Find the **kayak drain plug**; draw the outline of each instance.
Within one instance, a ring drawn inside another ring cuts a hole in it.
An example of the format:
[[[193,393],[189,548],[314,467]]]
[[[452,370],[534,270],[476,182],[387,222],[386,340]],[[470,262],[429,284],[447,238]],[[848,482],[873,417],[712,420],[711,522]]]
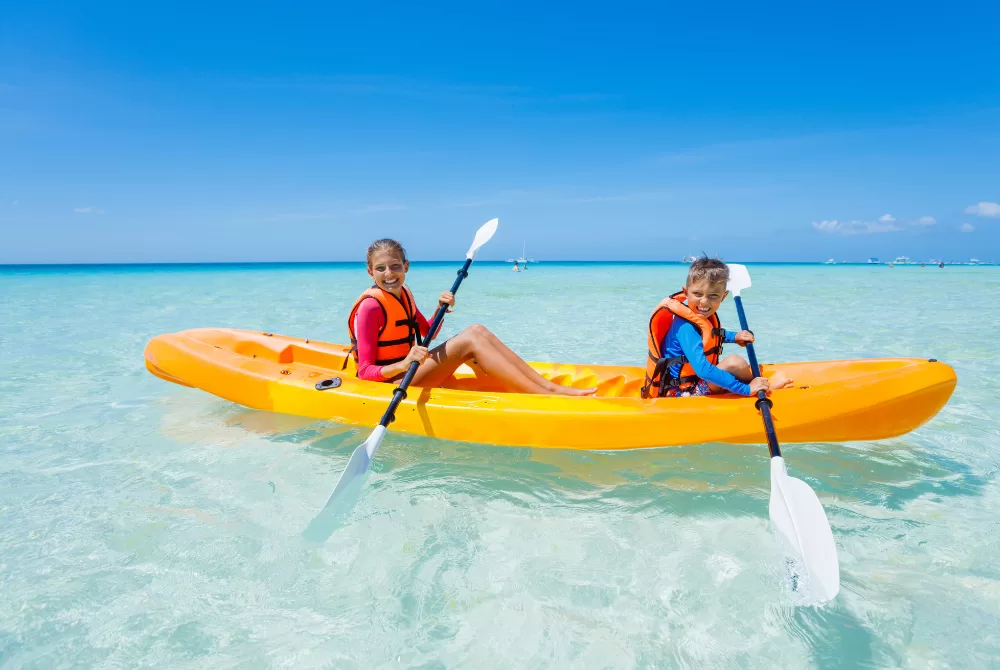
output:
[[[341,384],[341,380],[338,376],[333,378],[325,379],[320,381],[315,384],[315,389],[322,391],[338,388]]]

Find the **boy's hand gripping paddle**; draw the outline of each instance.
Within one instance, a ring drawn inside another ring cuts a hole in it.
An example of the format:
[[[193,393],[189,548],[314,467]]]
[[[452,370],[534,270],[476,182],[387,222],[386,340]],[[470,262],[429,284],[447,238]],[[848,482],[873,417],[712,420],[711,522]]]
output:
[[[406,398],[406,390],[420,365],[417,361],[413,361],[393,394],[393,398],[378,424],[368,439],[355,450],[324,508],[302,533],[308,539],[319,541],[325,540],[333,531],[339,519],[343,518],[356,502],[374,456],[399,404]],[[466,276],[478,250],[492,238],[498,226],[498,219],[494,218],[487,222],[478,230],[466,255],[466,260],[451,288],[451,292],[455,293]],[[443,308],[438,310],[428,330],[428,342],[438,329],[447,310]],[[420,344],[419,333],[417,339]]]
[[[808,592],[819,602],[832,600],[838,593],[840,585],[839,564],[831,528],[824,510],[816,494],[804,481],[789,476],[782,458],[770,411],[772,404],[765,391],[759,391],[756,405],[762,416],[771,456],[771,492],[769,508],[770,521],[794,556],[799,559],[796,571],[804,570]],[[742,290],[750,288],[751,281],[747,268],[739,264],[728,264],[730,277],[727,288],[734,296],[742,330],[749,330],[740,294]],[[754,378],[761,376],[753,344],[748,342],[747,349]]]

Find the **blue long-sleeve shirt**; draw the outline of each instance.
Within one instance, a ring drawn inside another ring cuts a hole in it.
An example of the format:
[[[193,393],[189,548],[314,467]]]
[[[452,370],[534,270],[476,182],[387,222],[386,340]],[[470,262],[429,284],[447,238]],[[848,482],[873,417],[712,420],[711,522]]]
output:
[[[712,365],[705,356],[702,338],[693,324],[680,318],[675,317],[668,332],[661,343],[661,352],[664,357],[670,358],[683,355],[687,357],[695,375],[739,395],[748,396],[752,395],[748,384],[739,380],[729,372]],[[681,364],[674,364],[667,373],[670,378],[678,378]],[[723,341],[727,343],[735,343],[736,331],[726,331]]]

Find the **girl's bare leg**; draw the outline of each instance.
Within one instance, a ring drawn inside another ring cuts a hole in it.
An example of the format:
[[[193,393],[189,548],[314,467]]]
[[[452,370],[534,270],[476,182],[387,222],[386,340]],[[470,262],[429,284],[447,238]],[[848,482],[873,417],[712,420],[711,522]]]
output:
[[[550,393],[549,389],[528,379],[506,361],[507,360],[472,329],[467,329],[430,351],[428,357],[421,365],[413,379],[413,385],[427,387],[438,387],[450,378],[461,364],[472,358],[476,358],[478,365],[488,377],[501,383],[505,391],[510,392],[543,394]]]
[[[447,380],[463,362],[475,357],[478,366],[487,376],[502,383],[508,391],[524,393],[559,393],[569,395],[584,395],[588,390],[545,384],[546,380],[532,370],[531,376],[525,373],[524,368],[509,359],[509,355],[503,351],[506,347],[497,347],[495,342],[500,342],[486,329],[479,325],[468,328],[446,342],[431,350],[430,355],[419,368],[413,380],[413,385],[429,387],[439,386]]]
[[[595,392],[596,388],[584,389],[578,389],[559,385],[552,382],[540,374],[508,347],[494,334],[484,327],[480,326],[484,332],[485,337],[487,337],[497,350],[503,354],[511,364],[515,366],[526,376],[549,389],[553,393],[561,393],[573,395],[589,395]]]

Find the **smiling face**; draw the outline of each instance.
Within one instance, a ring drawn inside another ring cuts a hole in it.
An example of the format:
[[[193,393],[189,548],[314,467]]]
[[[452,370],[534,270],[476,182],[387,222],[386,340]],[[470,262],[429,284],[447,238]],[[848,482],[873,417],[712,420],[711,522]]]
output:
[[[408,261],[404,261],[396,251],[389,249],[383,249],[372,252],[368,268],[368,273],[373,279],[378,287],[399,297],[401,293],[408,267]]]
[[[727,295],[726,282],[711,282],[707,278],[688,282],[686,287],[687,303],[690,309],[703,318],[707,319],[715,313]]]

